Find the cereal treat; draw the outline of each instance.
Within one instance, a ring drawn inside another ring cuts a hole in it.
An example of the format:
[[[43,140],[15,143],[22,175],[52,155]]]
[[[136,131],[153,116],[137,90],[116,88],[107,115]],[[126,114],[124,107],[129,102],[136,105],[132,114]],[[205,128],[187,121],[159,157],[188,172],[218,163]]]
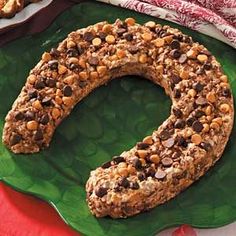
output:
[[[195,181],[207,171],[221,156],[232,130],[234,113],[233,98],[227,76],[223,74],[221,67],[212,54],[204,47],[179,31],[168,26],[162,26],[151,21],[142,26],[136,23],[133,18],[129,18],[124,21],[118,20],[113,24],[102,22],[71,33],[58,47],[44,53],[41,60],[31,72],[24,87],[7,116],[3,134],[3,141],[8,148],[16,153],[34,153],[49,145],[53,133],[60,122],[68,115],[77,103],[95,88],[104,84],[114,78],[126,75],[138,75],[150,80],[164,88],[166,93],[172,100],[171,114],[168,119],[149,136],[136,144],[132,149],[112,158],[112,160],[92,171],[86,186],[88,206],[93,214],[98,217],[109,216],[116,218],[128,217],[150,209],[172,198]]]

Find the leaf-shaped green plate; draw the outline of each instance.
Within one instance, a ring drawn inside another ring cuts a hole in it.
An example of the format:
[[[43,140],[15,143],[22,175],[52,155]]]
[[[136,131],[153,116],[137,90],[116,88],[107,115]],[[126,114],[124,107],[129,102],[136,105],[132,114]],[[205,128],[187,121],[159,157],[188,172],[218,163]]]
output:
[[[84,186],[89,175],[90,170],[95,168],[105,161],[131,147],[139,140],[161,124],[167,118],[170,111],[170,101],[164,93],[162,89],[147,81],[136,77],[126,77],[112,82],[107,86],[99,88],[78,104],[70,116],[58,128],[49,149],[34,155],[14,155],[0,143],[0,178],[6,183],[21,191],[30,193],[43,199],[53,205],[68,224],[85,235],[100,236],[107,235],[112,236],[125,235],[134,236],[153,235],[164,228],[179,224],[186,223],[199,227],[217,227],[231,222],[236,219],[236,164],[235,158],[236,152],[236,142],[235,127],[222,159],[203,178],[173,200],[150,211],[131,218],[120,220],[113,220],[109,218],[97,219],[91,215],[86,204]],[[58,43],[72,30],[104,20],[108,20],[112,22],[119,17],[123,19],[129,16],[135,17],[141,23],[154,18],[123,9],[92,2],[87,2],[75,6],[61,15],[45,32],[17,40],[0,49],[0,134],[2,134],[4,118],[25,82],[27,74],[40,58],[41,54]],[[235,71],[236,55],[234,50],[221,42],[171,23],[155,19],[158,22],[171,25],[180,29],[208,47],[222,64],[231,81],[232,88],[236,97],[236,75]]]

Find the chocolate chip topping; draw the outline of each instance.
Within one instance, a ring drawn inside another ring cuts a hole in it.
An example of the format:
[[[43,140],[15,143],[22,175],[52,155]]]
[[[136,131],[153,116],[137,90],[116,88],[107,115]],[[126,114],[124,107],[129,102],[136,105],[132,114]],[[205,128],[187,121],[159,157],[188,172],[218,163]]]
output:
[[[124,38],[128,41],[132,41],[133,39],[133,35],[130,33],[126,33],[125,35],[124,33]]]
[[[173,110],[172,110],[174,115],[178,118],[180,118],[184,115],[183,114],[181,110],[177,108],[173,108]]]
[[[149,177],[149,176],[154,177],[155,173],[155,169],[151,167],[150,167],[146,169],[145,172],[146,176]]]
[[[130,188],[135,190],[139,189],[139,184],[135,181],[136,182],[131,182],[130,184]]]
[[[12,135],[10,139],[10,145],[13,146],[17,144],[22,140],[22,136],[18,134],[17,135],[16,133]]]
[[[46,81],[46,85],[49,87],[54,88],[52,87],[56,87],[56,80],[52,78],[48,78]]]
[[[177,49],[173,49],[170,53],[170,54],[174,59],[178,59],[179,58],[181,54],[179,50]]]
[[[40,123],[44,125],[45,125],[49,122],[49,118],[48,114],[46,114],[42,116],[40,120]]]
[[[128,188],[130,186],[130,182],[129,181],[126,177],[122,177],[119,181],[119,185],[125,188]]]
[[[133,166],[134,166],[136,170],[138,170],[142,169],[142,162],[138,159],[140,158],[135,158],[133,161]]]
[[[43,140],[43,133],[41,129],[38,129],[35,134],[34,136],[34,140],[39,141]]]
[[[227,88],[223,90],[222,95],[225,97],[230,98],[231,97],[231,93],[230,89]]]
[[[14,115],[16,120],[18,121],[19,120],[23,120],[25,117],[23,112],[17,111],[17,113],[16,111]]]
[[[52,48],[50,51],[50,54],[54,57],[59,57],[60,55],[60,50],[59,52],[56,48]]]
[[[82,88],[86,87],[87,84],[89,84],[85,81],[79,81],[79,85],[81,89]]]
[[[35,98],[38,96],[38,93],[36,89],[33,88],[28,90],[28,95],[30,99]]]
[[[51,104],[51,102],[52,98],[50,97],[45,97],[44,99],[43,97],[42,103],[41,101],[42,105],[46,106],[50,106]]]
[[[137,144],[137,148],[138,150],[147,149],[149,146],[149,144],[142,142],[138,142]]]
[[[178,84],[181,80],[179,76],[173,74],[171,77],[171,82],[174,84]]]
[[[128,47],[128,51],[132,54],[134,54],[138,52],[139,48],[137,46],[133,45],[132,45]]]
[[[120,156],[114,156],[112,159],[114,163],[115,164],[119,164],[121,162],[125,162],[125,161],[124,157]]]
[[[197,110],[194,112],[194,116],[197,118],[199,118],[205,115],[205,112],[201,110]]]
[[[143,172],[139,172],[137,175],[137,176],[140,181],[144,181],[146,178],[145,174]]]
[[[40,78],[40,80],[39,78],[37,82],[36,80],[35,86],[34,84],[35,89],[41,89],[45,88],[46,85],[45,84],[43,78]]]
[[[171,135],[169,131],[167,130],[163,130],[160,134],[160,138],[161,140],[165,140],[169,139]]]
[[[211,149],[211,145],[209,143],[205,142],[201,142],[199,146],[206,151],[210,151]]]
[[[85,32],[83,36],[83,39],[88,42],[93,42],[91,41],[95,38],[94,37],[93,33],[89,32]]]
[[[188,119],[187,117],[186,123],[189,127],[193,125],[192,124],[197,120],[195,117],[189,117]]]
[[[168,167],[172,165],[173,161],[171,158],[167,157],[166,157],[162,159],[161,162],[164,167]]]
[[[69,85],[65,85],[67,86],[64,86],[63,91],[64,96],[69,97],[71,96],[73,92],[71,87]]]
[[[186,54],[181,54],[181,55],[178,60],[180,61],[178,62],[182,64],[185,63],[187,60],[188,59]]]
[[[174,125],[175,128],[180,129],[184,128],[186,123],[185,122],[185,121],[181,119],[177,119]]]
[[[25,119],[28,121],[33,120],[35,117],[35,113],[31,111],[27,111],[25,114]]]
[[[180,49],[180,45],[179,41],[175,40],[173,40],[170,45],[171,48],[174,49]]]
[[[203,90],[204,86],[204,85],[199,82],[195,83],[193,86],[193,90],[194,88],[197,92],[201,92]]]
[[[212,68],[212,64],[210,63],[205,63],[203,66],[204,69],[206,70],[210,70]]]
[[[71,48],[67,50],[67,53],[68,57],[77,57],[79,55],[78,50],[75,49],[75,48]]]
[[[155,174],[155,178],[159,180],[163,180],[166,176],[166,172],[162,171],[163,170],[158,170]]]
[[[109,168],[111,166],[111,162],[109,161],[104,163],[100,166],[104,169]]]
[[[185,137],[179,136],[177,138],[177,145],[182,147],[186,148],[188,145],[187,141],[183,138]]]
[[[118,28],[116,31],[116,33],[119,35],[117,36],[122,36],[126,31],[126,29],[124,28]]]
[[[164,141],[162,141],[163,146],[167,147],[165,148],[170,148],[174,146],[175,142],[175,139],[174,138],[170,138]]]
[[[105,32],[99,32],[98,36],[99,36],[100,39],[104,41],[107,35]]]
[[[101,186],[95,189],[95,194],[99,197],[101,198],[107,194],[107,191],[108,189],[104,187]]]
[[[52,60],[48,62],[48,64],[49,68],[53,70],[57,70],[58,68],[58,61],[56,60]]]
[[[202,131],[203,127],[202,123],[201,122],[197,120],[198,121],[193,122],[192,127],[195,132],[200,133]]]
[[[173,92],[173,93],[174,98],[178,98],[177,99],[181,97],[181,93],[179,89],[175,89]]]
[[[88,63],[93,66],[95,66],[99,64],[99,61],[97,57],[92,57],[88,58]]]

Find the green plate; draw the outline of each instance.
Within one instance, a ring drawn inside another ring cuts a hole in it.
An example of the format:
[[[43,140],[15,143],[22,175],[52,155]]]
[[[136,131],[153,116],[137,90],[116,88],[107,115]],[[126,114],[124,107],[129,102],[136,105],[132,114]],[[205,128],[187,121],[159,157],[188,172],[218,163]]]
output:
[[[167,227],[185,223],[198,227],[216,227],[233,222],[236,218],[236,144],[235,126],[233,133],[222,158],[203,178],[173,200],[150,211],[128,219],[114,220],[107,218],[97,219],[90,214],[85,199],[85,184],[91,170],[95,168],[112,157],[132,147],[136,142],[156,128],[168,117],[171,103],[161,88],[145,80],[135,77],[128,76],[124,78],[115,80],[106,86],[99,88],[77,105],[72,113],[58,128],[48,149],[37,154],[31,155],[14,155],[0,143],[0,176],[1,180],[18,190],[32,194],[43,199],[54,206],[64,220],[75,229],[85,235],[108,236],[126,235],[133,236],[150,236]],[[1,136],[4,122],[4,118],[25,82],[27,74],[40,58],[42,53],[54,46],[64,38],[71,31],[104,20],[112,22],[117,18],[135,17],[140,24],[152,19],[163,24],[168,24],[178,28],[209,48],[222,64],[225,71],[230,79],[234,94],[236,97],[236,74],[235,70],[236,56],[234,49],[214,39],[171,23],[127,10],[93,2],[87,2],[75,6],[60,15],[50,27],[44,32],[17,40],[0,49],[0,134]]]

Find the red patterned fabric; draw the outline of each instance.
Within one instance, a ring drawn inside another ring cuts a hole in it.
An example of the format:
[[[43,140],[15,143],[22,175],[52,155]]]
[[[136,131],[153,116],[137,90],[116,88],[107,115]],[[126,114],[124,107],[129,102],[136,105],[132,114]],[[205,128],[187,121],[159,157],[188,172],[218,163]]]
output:
[[[209,35],[218,39],[236,48],[236,0],[168,0],[99,0],[105,2],[134,10],[143,13],[158,17],[164,19],[177,23]]]

